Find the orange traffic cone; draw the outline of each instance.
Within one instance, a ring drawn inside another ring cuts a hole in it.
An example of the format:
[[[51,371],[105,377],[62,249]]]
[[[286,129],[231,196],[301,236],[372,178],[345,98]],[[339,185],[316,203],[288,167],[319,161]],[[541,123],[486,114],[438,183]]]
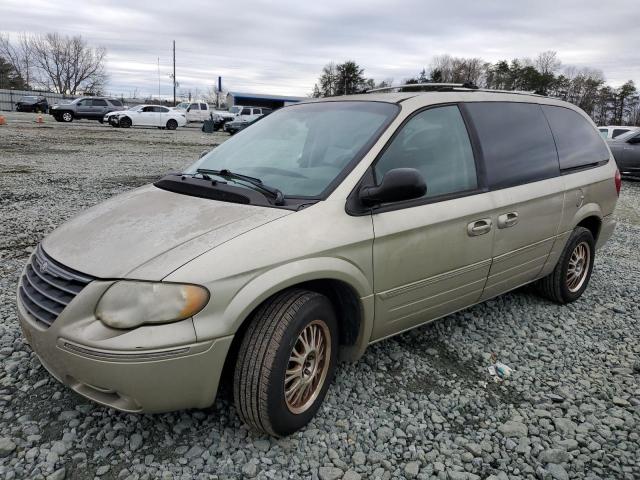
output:
[[[44,123],[44,122],[43,118],[41,114],[39,114],[36,118],[36,123],[40,124]]]
[[[4,116],[0,114],[0,125],[4,125],[6,124],[6,120]]]

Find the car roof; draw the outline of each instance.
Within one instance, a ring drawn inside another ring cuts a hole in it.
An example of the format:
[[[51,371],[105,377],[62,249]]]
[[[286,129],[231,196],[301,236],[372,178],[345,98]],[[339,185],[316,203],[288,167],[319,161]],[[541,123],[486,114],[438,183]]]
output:
[[[502,101],[524,103],[534,103],[561,106],[583,113],[580,109],[571,103],[555,98],[526,92],[477,89],[461,89],[463,88],[438,91],[416,91],[412,92],[370,93],[313,99],[301,103],[344,101],[370,101],[403,104],[409,104],[413,107],[417,108],[434,104],[481,101]]]

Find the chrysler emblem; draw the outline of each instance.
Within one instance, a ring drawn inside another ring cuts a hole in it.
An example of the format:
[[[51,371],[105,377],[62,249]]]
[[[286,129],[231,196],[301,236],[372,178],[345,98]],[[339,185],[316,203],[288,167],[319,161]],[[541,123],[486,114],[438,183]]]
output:
[[[39,269],[41,273],[46,273],[48,268],[48,263],[45,259],[45,261],[41,262],[39,266]]]

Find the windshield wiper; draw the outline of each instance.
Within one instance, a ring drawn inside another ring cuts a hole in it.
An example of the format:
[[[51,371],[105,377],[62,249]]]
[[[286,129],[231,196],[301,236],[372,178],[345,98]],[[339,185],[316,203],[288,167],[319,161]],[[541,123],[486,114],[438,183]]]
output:
[[[233,179],[244,181],[263,191],[268,193],[273,196],[275,205],[284,205],[284,195],[281,190],[264,184],[261,179],[233,172],[227,169],[216,170],[212,169],[196,169],[197,173],[216,175],[222,177],[222,178]]]

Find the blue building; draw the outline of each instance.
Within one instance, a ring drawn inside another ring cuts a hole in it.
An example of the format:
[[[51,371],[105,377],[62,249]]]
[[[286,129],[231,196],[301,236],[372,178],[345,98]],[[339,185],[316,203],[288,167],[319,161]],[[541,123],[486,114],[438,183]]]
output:
[[[226,102],[228,108],[235,105],[248,106],[265,107],[273,109],[281,108],[281,107],[302,101],[307,100],[307,97],[286,96],[263,94],[233,92],[228,92]]]

